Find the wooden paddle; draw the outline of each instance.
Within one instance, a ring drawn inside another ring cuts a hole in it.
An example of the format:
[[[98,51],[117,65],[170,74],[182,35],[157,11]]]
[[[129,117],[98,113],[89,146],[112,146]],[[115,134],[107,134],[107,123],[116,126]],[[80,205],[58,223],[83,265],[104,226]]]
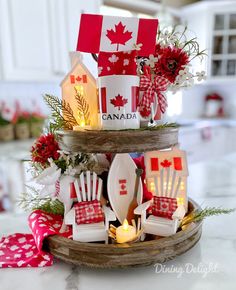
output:
[[[137,201],[137,197],[139,186],[140,178],[143,172],[143,169],[137,168],[136,171],[136,176],[134,192],[134,196],[129,206],[127,214],[127,220],[130,225],[132,221],[132,220],[135,217],[134,210],[138,205]]]

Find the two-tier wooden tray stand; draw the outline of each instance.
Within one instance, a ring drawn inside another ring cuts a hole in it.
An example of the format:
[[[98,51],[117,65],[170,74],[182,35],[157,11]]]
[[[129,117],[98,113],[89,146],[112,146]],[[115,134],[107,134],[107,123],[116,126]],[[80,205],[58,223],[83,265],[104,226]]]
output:
[[[57,236],[51,236],[47,238],[45,246],[51,254],[64,261],[72,264],[100,268],[120,268],[149,265],[155,263],[162,263],[184,253],[193,247],[200,240],[202,229],[202,222],[190,223],[185,229],[178,232],[174,235],[166,238],[150,237],[150,240],[142,242],[119,244],[84,243]],[[157,130],[135,130],[113,131],[59,131],[57,134],[61,148],[67,151],[72,152],[99,153],[120,153],[143,152],[168,148],[178,144],[178,128],[164,128]],[[189,200],[189,211],[200,209],[199,205],[192,200]]]

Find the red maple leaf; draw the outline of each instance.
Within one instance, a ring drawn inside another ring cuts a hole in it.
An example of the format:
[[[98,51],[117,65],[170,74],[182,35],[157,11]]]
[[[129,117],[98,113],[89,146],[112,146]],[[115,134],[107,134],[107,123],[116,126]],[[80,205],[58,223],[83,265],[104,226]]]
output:
[[[161,161],[161,166],[164,167],[170,167],[172,163],[165,159],[162,163]]]
[[[125,28],[126,26],[122,24],[121,20],[118,24],[119,25],[115,25],[115,30],[112,29],[108,30],[106,35],[110,40],[112,45],[113,44],[117,44],[117,52],[119,48],[119,44],[125,45],[127,41],[131,39],[132,37],[132,32],[129,32],[127,29],[125,32]]]
[[[118,107],[118,110],[120,110],[120,108],[124,106],[124,105],[128,103],[128,99],[123,98],[123,95],[122,97],[119,93],[115,98],[111,99],[110,102],[113,106],[114,104],[114,107]]]

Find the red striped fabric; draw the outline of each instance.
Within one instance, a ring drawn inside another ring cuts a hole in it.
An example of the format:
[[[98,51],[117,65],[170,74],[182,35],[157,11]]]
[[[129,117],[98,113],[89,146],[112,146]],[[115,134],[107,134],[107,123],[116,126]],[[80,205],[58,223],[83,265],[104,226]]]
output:
[[[107,113],[107,109],[106,98],[106,89],[107,88],[103,87],[101,89],[101,113]]]

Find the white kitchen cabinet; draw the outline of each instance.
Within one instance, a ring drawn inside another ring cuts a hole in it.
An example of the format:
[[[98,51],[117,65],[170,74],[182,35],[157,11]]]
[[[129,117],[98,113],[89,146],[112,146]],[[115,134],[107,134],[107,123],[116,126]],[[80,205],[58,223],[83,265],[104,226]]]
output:
[[[100,0],[81,1],[75,0],[42,0],[38,1],[34,0],[0,0],[0,76],[2,80],[39,81],[48,81],[61,79],[68,71],[70,66],[69,62],[68,51],[75,50],[78,34],[80,12],[99,13]]]
[[[202,161],[206,160],[215,159],[219,157],[230,153],[236,150],[232,140],[233,132],[235,132],[235,129],[225,126],[208,127],[198,128],[191,127],[193,128],[180,129],[179,140],[180,145],[182,149],[186,151],[189,163],[193,163]]]
[[[204,67],[210,80],[218,79],[220,80],[230,78],[235,80],[236,74],[236,8],[235,1],[206,1],[187,6],[181,10],[181,18],[183,23],[187,24],[189,30],[194,31],[200,44],[200,48],[202,49],[206,48],[208,56],[204,61]]]

